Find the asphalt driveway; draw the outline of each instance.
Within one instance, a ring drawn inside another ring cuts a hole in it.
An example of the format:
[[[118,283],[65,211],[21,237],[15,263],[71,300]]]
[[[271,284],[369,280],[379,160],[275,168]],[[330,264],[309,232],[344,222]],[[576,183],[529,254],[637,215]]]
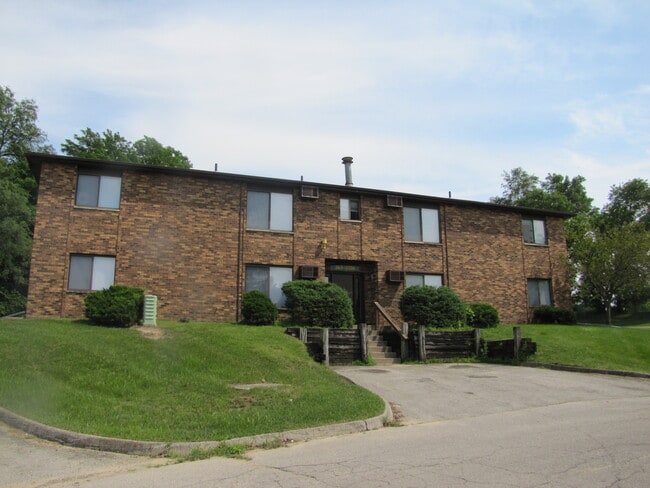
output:
[[[508,366],[492,364],[460,364],[398,365],[387,367],[335,367],[337,372],[355,383],[376,393],[393,405],[396,412],[402,416],[402,423],[418,423],[478,416],[574,402],[650,396],[650,380],[607,375],[564,372],[533,368]]]

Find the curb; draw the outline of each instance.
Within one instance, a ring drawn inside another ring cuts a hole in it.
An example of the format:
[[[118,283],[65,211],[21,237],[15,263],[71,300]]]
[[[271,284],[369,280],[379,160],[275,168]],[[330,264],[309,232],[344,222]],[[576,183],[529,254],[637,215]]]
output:
[[[628,371],[608,370],[587,368],[574,366],[568,366],[546,363],[524,362],[519,365],[521,366],[539,368],[561,371],[597,374],[601,374],[639,378],[650,379],[650,374],[638,372]]]
[[[276,441],[287,442],[307,441],[314,439],[354,433],[358,433],[382,428],[384,424],[393,420],[393,415],[389,404],[384,400],[385,408],[381,415],[364,420],[353,421],[310,428],[299,429],[282,432],[263,434],[220,441],[174,442],[137,441],[78,433],[57,428],[33,421],[0,407],[0,420],[10,426],[39,438],[72,447],[83,448],[127,454],[155,457],[172,454],[185,455],[196,449],[208,450],[223,445],[245,445],[253,447],[260,447],[267,443]]]

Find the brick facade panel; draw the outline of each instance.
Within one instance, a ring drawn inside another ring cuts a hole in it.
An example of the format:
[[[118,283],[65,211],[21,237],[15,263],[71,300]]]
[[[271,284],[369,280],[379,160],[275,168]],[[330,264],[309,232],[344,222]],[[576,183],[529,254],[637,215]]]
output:
[[[237,180],[213,175],[163,172],[123,168],[121,204],[119,211],[74,208],[76,165],[65,162],[42,165],[28,304],[29,316],[82,316],[84,293],[66,291],[70,253],[107,254],[116,256],[115,283],[140,287],[159,297],[159,318],[216,321],[237,321],[245,277],[245,264],[292,266],[296,278],[300,266],[318,266],[320,279],[326,276],[326,263],[359,264],[364,271],[366,320],[373,324],[375,315],[372,301],[379,301],[396,320],[400,320],[398,302],[405,285],[386,282],[386,270],[439,274],[467,302],[489,302],[499,310],[502,322],[524,322],[528,319],[527,278],[549,276],[553,281],[554,300],[558,305],[571,306],[566,273],[566,249],[561,218],[547,218],[548,246],[524,246],[521,233],[521,215],[516,211],[439,202],[441,244],[404,243],[402,209],[386,207],[385,195],[360,193],[361,222],[340,221],[338,204],[342,195],[355,194],[353,190],[321,189],[318,199],[301,198],[298,184],[293,186],[293,232],[254,231],[246,229],[246,177]]]

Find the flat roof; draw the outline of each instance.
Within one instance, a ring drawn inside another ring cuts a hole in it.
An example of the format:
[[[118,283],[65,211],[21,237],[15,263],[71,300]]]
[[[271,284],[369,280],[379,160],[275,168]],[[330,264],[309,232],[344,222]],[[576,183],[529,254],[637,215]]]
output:
[[[298,188],[302,185],[316,186],[321,189],[349,194],[354,194],[380,196],[392,195],[399,196],[408,201],[413,201],[438,204],[462,206],[471,206],[502,211],[516,212],[522,214],[552,216],[562,218],[571,218],[574,214],[570,212],[505,205],[488,202],[483,202],[407,193],[388,190],[374,189],[351,186],[327,184],[309,181],[281,179],[204,170],[180,168],[152,165],[144,165],[130,162],[103,160],[65,156],[52,154],[31,152],[26,155],[31,172],[39,182],[42,163],[53,163],[79,165],[101,169],[119,169],[143,172],[167,174],[182,177],[195,177],[219,180],[246,182],[261,186],[268,185]]]

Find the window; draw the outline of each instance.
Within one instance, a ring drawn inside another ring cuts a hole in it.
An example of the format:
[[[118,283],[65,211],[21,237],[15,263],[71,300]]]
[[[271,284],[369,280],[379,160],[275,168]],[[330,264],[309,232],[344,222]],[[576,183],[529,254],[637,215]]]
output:
[[[522,219],[522,229],[524,241],[526,243],[542,245],[547,244],[546,239],[545,224],[544,220],[528,219]]]
[[[120,204],[121,180],[121,176],[114,176],[91,174],[79,174],[78,178],[75,204],[79,206],[118,209]]]
[[[439,243],[440,241],[438,209],[422,208],[404,207],[404,237],[406,241]]]
[[[528,279],[528,292],[529,306],[551,305],[550,280],[544,279]]]
[[[406,273],[405,283],[406,287],[413,286],[424,286],[422,285],[438,287],[442,286],[442,275],[436,274],[422,274]]]
[[[340,198],[340,220],[361,220],[360,211],[360,204],[359,199],[353,198]]]
[[[68,289],[73,290],[99,290],[107,288],[114,284],[115,264],[115,257],[101,256],[77,255],[70,256],[70,264]]]
[[[246,267],[246,276],[245,291],[259,290],[267,295],[276,306],[284,307],[286,298],[282,290],[282,285],[287,282],[292,280],[293,272],[291,267],[278,267],[250,265]]]
[[[292,222],[293,218],[292,203],[293,199],[291,193],[282,193],[255,191],[249,191],[247,203],[247,227],[250,229],[262,229],[286,231],[292,231]]]

